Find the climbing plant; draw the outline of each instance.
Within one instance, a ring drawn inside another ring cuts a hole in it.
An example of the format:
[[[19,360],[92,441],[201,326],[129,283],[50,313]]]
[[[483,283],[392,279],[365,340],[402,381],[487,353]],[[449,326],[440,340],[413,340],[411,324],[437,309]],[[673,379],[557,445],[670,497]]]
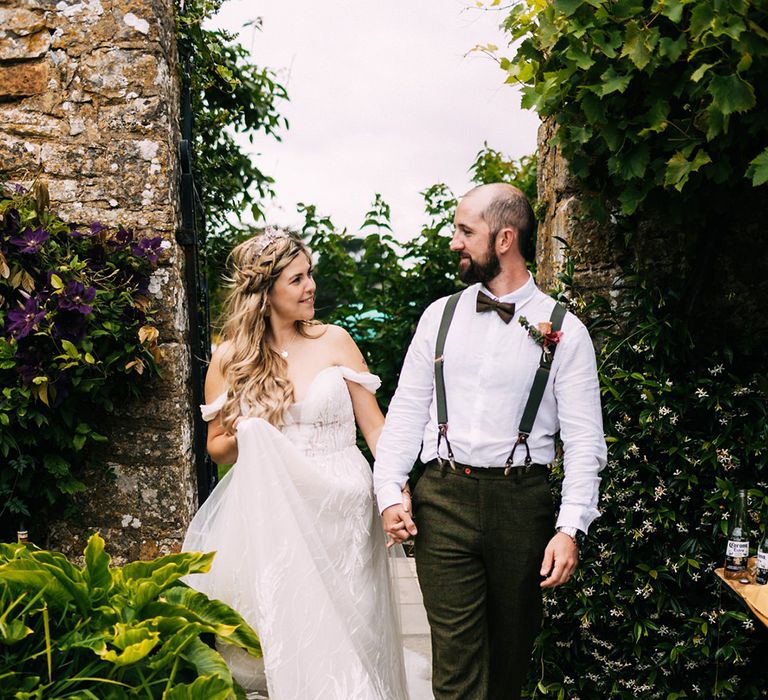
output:
[[[509,82],[522,86],[522,105],[536,110],[543,117],[552,117],[558,125],[556,141],[585,190],[592,215],[631,215],[644,205],[675,218],[695,215],[697,222],[723,206],[717,192],[762,186],[768,181],[768,128],[766,87],[768,83],[768,7],[755,0],[534,0],[513,3],[503,24],[516,48],[513,56],[500,60]]]
[[[13,535],[22,522],[36,535],[43,534],[46,520],[72,507],[72,496],[86,489],[81,477],[87,467],[107,468],[93,459],[91,447],[107,439],[101,432],[101,419],[131,396],[136,396],[156,372],[161,356],[154,319],[156,312],[150,291],[151,276],[164,249],[161,237],[141,237],[125,227],[114,229],[97,222],[82,226],[69,226],[48,208],[47,190],[39,183],[33,191],[2,189],[0,193],[0,453],[3,465],[0,475],[0,527],[3,538]]]

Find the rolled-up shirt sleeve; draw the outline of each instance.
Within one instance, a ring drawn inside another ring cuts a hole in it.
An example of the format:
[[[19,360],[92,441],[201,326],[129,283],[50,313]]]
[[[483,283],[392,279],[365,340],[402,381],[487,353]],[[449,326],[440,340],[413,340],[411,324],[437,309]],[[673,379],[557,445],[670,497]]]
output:
[[[603,431],[601,403],[594,348],[586,328],[580,323],[570,334],[570,338],[557,351],[555,361],[559,366],[555,375],[553,389],[557,407],[557,414],[564,451],[564,475],[560,509],[556,525],[575,527],[586,533],[591,522],[600,515],[598,508],[600,473],[607,461],[607,449]]]
[[[398,386],[389,406],[384,427],[376,448],[376,458],[374,466],[374,487],[380,513],[392,505],[402,503],[402,489],[405,485],[410,471],[419,454],[426,425],[430,418],[430,407],[433,399],[434,367],[433,329],[438,302],[426,309],[420,320],[406,355],[400,375]]]

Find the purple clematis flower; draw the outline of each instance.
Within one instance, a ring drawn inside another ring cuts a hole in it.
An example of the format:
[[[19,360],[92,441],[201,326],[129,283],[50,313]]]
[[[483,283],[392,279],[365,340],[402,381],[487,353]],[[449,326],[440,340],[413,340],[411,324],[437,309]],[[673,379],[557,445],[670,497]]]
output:
[[[123,227],[121,225],[115,235],[115,240],[120,247],[121,247],[133,242],[134,234],[132,229],[126,229]]]
[[[90,224],[90,230],[92,235],[97,235],[106,229],[107,229],[107,226],[98,221]]]
[[[40,308],[37,299],[33,297],[29,297],[21,309],[15,310],[10,310],[7,317],[8,323],[5,330],[7,334],[18,339],[28,336],[45,317],[45,310]]]
[[[162,237],[157,237],[140,239],[136,242],[131,244],[131,250],[136,257],[142,258],[153,264],[157,262],[162,248]]]
[[[30,254],[36,254],[46,241],[50,238],[50,234],[42,228],[32,229],[28,227],[19,236],[15,236],[10,239],[10,243],[16,246],[20,249],[19,253]]]
[[[91,286],[86,288],[82,283],[75,281],[69,281],[65,287],[59,300],[59,308],[68,311],[74,311],[84,315],[90,314],[93,310],[92,302],[96,294],[96,289]]]

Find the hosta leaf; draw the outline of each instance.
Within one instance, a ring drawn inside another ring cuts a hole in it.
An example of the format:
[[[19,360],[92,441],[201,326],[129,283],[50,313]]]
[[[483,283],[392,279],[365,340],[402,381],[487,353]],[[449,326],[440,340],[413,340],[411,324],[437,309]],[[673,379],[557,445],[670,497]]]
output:
[[[182,655],[195,669],[199,676],[217,676],[231,684],[232,680],[231,673],[226,663],[220,654],[215,650],[196,637],[184,648]]]
[[[162,700],[229,700],[233,695],[232,685],[217,676],[197,678],[193,683],[187,684],[176,684],[162,695]]]
[[[25,625],[22,621],[18,619],[12,620],[8,622],[3,619],[0,622],[0,643],[12,645],[22,640],[30,634],[34,631]]]
[[[187,587],[178,586],[167,590],[158,602],[147,605],[146,614],[168,617],[179,617],[206,625],[212,631],[227,642],[241,646],[258,657],[261,653],[260,643],[255,633],[237,612],[221,601],[208,599],[204,594]]]
[[[134,626],[118,623],[115,627],[115,633],[110,643],[118,649],[104,649],[96,652],[100,658],[117,666],[127,666],[143,659],[156,647],[160,638],[160,633],[150,628],[150,624],[144,623]]]
[[[210,553],[181,553],[164,556],[152,561],[138,561],[126,565],[114,573],[114,579],[131,596],[134,607],[139,608],[157,597],[158,593],[174,584],[183,577],[191,573],[200,573],[208,571],[214,555]]]
[[[97,532],[89,538],[84,554],[85,565],[83,571],[84,578],[92,589],[106,589],[112,584],[112,576],[109,567],[111,557],[104,550],[105,542]]]

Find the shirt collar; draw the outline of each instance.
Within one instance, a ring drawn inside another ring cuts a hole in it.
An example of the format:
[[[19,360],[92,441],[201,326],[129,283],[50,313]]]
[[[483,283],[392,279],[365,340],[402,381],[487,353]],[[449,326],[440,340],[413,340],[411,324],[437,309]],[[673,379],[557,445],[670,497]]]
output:
[[[480,283],[478,288],[495,300],[507,303],[514,303],[517,309],[532,298],[537,289],[534,279],[529,270],[527,282],[515,290],[501,297],[497,297],[487,289],[485,285]]]

